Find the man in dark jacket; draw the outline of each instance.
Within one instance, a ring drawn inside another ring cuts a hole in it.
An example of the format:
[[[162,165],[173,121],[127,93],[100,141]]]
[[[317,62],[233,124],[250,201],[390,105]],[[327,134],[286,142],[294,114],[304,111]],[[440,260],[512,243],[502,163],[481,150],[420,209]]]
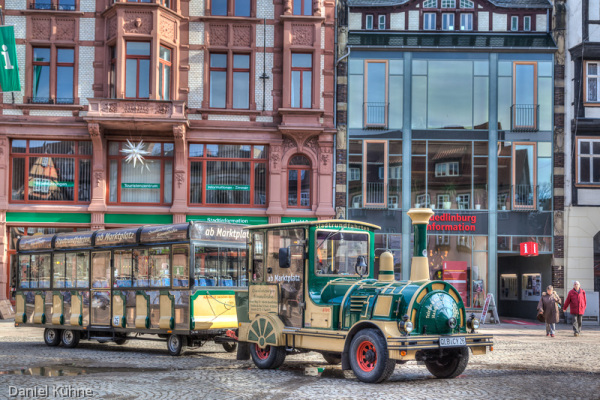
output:
[[[585,291],[580,287],[580,283],[576,280],[574,283],[573,289],[569,291],[564,303],[563,310],[565,312],[570,304],[570,312],[573,317],[573,324],[574,336],[579,336],[580,334],[582,323],[582,317],[585,312],[586,306],[587,304]]]

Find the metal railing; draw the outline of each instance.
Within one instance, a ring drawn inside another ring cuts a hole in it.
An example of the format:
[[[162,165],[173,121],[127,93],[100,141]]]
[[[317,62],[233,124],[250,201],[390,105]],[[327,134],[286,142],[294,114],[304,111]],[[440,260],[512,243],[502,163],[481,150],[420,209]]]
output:
[[[538,131],[539,109],[539,105],[535,104],[515,104],[511,106],[511,131],[532,132]]]
[[[366,187],[366,204],[384,204],[385,200],[385,187],[383,182],[367,182]]]
[[[364,102],[365,127],[376,127],[387,128],[388,103],[382,102]]]

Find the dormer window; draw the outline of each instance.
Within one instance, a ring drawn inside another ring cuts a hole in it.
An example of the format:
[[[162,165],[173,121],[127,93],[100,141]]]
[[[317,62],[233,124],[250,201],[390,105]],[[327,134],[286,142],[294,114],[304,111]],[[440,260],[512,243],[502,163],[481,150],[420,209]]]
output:
[[[437,0],[425,0],[423,3],[423,8],[437,8]]]
[[[456,8],[456,0],[441,0],[441,8]]]
[[[460,0],[460,8],[474,8],[474,2],[469,0]]]
[[[373,15],[369,15],[371,14],[367,15],[366,14],[365,25],[365,29],[368,30],[372,30],[373,28]]]
[[[526,31],[531,31],[531,16],[524,16],[523,21],[523,30]]]

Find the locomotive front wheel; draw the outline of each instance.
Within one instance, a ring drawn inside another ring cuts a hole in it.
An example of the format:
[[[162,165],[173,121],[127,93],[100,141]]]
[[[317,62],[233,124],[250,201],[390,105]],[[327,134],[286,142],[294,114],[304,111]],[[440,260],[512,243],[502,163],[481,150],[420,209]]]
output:
[[[167,347],[169,354],[173,356],[180,356],[184,346],[184,340],[185,340],[183,336],[174,334],[170,334],[167,340]]]
[[[47,327],[44,331],[44,336],[43,334],[45,344],[52,347],[57,346],[60,344],[61,340],[61,333],[59,330],[48,328]]]
[[[225,351],[229,353],[236,351],[237,347],[237,343],[232,343],[224,342],[226,343],[222,343],[222,345]]]
[[[353,371],[359,380],[368,383],[379,383],[384,381],[390,377],[394,370],[395,366],[395,361],[390,359],[386,342],[382,335],[375,329],[365,329],[358,332],[352,340],[350,347],[350,364]]]
[[[436,377],[442,379],[451,379],[456,377],[463,373],[467,366],[469,358],[469,353],[468,348],[464,347],[459,349],[447,350],[440,358],[425,361],[425,364],[430,373]]]
[[[267,346],[262,350],[258,344],[250,344],[250,351],[254,364],[260,369],[275,369],[279,367],[284,363],[286,355],[285,346],[274,347],[276,346]]]
[[[76,330],[63,330],[61,336],[63,345],[67,348],[74,348],[79,344],[80,338],[80,332]]]
[[[323,352],[322,355],[326,362],[331,365],[336,365],[341,363],[341,354],[339,353],[327,352]]]

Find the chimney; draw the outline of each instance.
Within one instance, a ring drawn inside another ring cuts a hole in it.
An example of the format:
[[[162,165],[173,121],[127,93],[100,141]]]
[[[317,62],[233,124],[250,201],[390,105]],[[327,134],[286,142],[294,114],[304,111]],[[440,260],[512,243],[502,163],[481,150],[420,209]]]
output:
[[[429,208],[412,208],[407,213],[411,220],[414,227],[414,249],[411,267],[410,281],[422,281],[430,279],[430,275],[427,254],[427,227],[429,220],[435,213]]]

